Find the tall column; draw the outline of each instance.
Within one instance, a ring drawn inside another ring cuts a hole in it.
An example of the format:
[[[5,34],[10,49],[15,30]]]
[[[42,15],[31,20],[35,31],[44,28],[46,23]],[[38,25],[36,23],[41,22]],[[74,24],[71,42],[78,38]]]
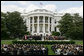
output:
[[[37,24],[37,34],[39,34],[39,17],[38,15]]]
[[[29,30],[30,32],[30,16],[28,19]]]
[[[32,36],[34,32],[34,15],[32,18]]]
[[[54,31],[54,27],[52,26],[54,25],[53,16],[51,19],[51,31]]]
[[[45,16],[43,16],[43,33],[45,33]]]
[[[50,33],[50,17],[48,17],[48,33]]]

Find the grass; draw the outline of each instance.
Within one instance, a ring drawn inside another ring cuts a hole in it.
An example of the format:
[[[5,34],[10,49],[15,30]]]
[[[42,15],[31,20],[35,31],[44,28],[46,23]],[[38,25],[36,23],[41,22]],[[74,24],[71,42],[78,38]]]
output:
[[[12,44],[12,40],[1,40],[1,44]]]
[[[46,45],[44,46],[48,47],[48,55],[54,55],[56,54],[52,51],[51,46],[53,45]],[[12,40],[1,40],[1,44],[12,44]],[[75,44],[83,44],[83,40],[72,40],[75,41]]]
[[[75,44],[83,44],[83,40],[74,40],[75,42]]]
[[[48,55],[54,55],[56,54],[52,51],[51,46],[53,45],[44,45],[48,47]]]

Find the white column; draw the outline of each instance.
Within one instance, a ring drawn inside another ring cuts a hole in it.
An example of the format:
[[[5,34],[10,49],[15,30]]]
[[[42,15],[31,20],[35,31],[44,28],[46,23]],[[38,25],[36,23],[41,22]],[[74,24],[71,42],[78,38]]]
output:
[[[58,26],[56,29],[57,32],[60,32]],[[57,20],[57,25],[55,26],[59,25]]]
[[[34,15],[32,18],[32,36],[34,32]]]
[[[53,24],[54,26],[53,16],[51,19],[51,31],[54,31],[54,27]]]
[[[48,33],[50,33],[50,17],[48,17]]]
[[[37,24],[37,34],[39,34],[39,17],[38,15]]]
[[[29,30],[30,32],[30,16],[28,19]]]
[[[43,16],[43,33],[45,33],[45,16]]]

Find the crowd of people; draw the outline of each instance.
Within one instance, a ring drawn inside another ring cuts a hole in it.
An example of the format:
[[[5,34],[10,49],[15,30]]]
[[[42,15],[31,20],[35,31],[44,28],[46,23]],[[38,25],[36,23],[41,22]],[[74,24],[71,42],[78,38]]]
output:
[[[49,35],[51,36],[45,36],[45,40],[64,40],[67,39],[63,36],[53,36]]]
[[[25,40],[29,40],[27,39],[32,40],[41,40],[42,37],[39,35],[26,35],[22,38]]]
[[[41,44],[42,45],[34,44],[12,44],[6,45],[8,44],[2,44],[1,47],[1,54],[4,55],[48,55],[48,48],[47,47],[43,47],[45,46]]]
[[[29,40],[27,39],[32,40],[42,40],[43,37],[44,39],[45,40],[65,40],[67,39],[63,36],[56,36],[48,35],[44,36],[38,35],[26,35],[22,38],[25,40]]]
[[[54,44],[51,48],[54,52],[56,55],[83,55],[83,45],[70,44]]]

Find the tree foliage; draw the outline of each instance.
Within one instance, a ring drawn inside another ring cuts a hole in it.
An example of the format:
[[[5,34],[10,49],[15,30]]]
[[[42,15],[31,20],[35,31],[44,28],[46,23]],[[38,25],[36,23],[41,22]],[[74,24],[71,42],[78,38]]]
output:
[[[59,36],[61,34],[58,32],[52,31],[52,35],[55,36]]]
[[[27,29],[25,23],[24,21],[23,23],[23,18],[21,17],[19,12],[15,11],[16,12],[11,12],[3,13],[1,12],[2,15],[0,16],[5,18],[0,21],[2,22],[1,25],[2,25],[1,27],[2,31],[5,27],[7,30],[8,31],[4,30],[4,31],[9,32],[10,37],[22,37],[25,33]],[[5,15],[7,16],[4,16]],[[4,24],[6,25],[3,25]],[[4,27],[3,28],[3,26],[4,26]],[[4,33],[4,35],[5,35],[5,34]]]
[[[59,22],[59,25],[58,26],[61,33],[61,35],[63,35],[69,38],[74,39],[82,39],[83,37],[83,18],[78,15],[80,14],[77,14],[77,13],[72,16],[71,14],[67,13],[66,13]]]

